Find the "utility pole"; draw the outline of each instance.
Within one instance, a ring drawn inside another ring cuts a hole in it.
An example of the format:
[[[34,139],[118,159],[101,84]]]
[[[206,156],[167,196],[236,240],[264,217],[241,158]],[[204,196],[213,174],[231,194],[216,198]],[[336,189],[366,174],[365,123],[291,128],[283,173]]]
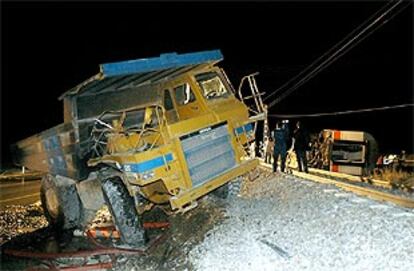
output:
[[[266,143],[270,134],[268,122],[268,109],[267,105],[263,105],[264,120],[263,135],[263,152],[262,152],[264,156],[263,158],[265,158],[266,154],[266,150],[267,146]]]

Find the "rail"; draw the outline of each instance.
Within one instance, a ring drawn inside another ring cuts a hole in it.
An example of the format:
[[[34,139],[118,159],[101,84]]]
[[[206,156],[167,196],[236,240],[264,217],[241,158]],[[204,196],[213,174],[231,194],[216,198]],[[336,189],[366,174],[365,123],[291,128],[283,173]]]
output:
[[[294,176],[305,179],[320,183],[327,184],[332,184],[344,190],[352,192],[358,195],[365,196],[375,200],[382,201],[390,202],[406,208],[414,208],[414,199],[409,198],[381,191],[373,187],[369,188],[347,182],[345,182],[351,180],[355,181],[361,177],[353,176],[341,173],[337,173],[329,172],[323,170],[309,169],[310,173],[306,173],[293,170],[291,174]],[[337,180],[333,179],[315,175],[316,173],[334,176]],[[271,170],[271,165],[263,163],[259,165],[267,170]],[[339,179],[346,180],[344,181],[338,180]],[[384,181],[377,180],[377,181],[384,182]]]
[[[355,176],[347,174],[335,172],[328,171],[314,168],[309,168],[309,172],[317,174],[329,176],[331,177],[344,179],[351,182],[359,182],[372,184],[372,185],[390,189],[392,188],[392,186],[389,182],[382,180],[374,179],[366,177],[359,176]]]
[[[38,171],[28,171],[23,167],[21,171],[15,170],[7,170],[1,173],[0,176],[0,181],[5,180],[23,180],[36,179],[40,179],[46,174]]]

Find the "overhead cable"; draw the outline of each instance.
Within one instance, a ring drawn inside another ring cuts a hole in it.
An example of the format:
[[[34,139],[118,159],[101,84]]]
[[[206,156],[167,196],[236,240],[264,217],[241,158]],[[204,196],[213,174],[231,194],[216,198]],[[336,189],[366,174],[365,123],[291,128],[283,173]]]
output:
[[[335,112],[324,113],[302,114],[269,114],[268,117],[277,118],[299,118],[316,117],[333,116],[350,114],[361,113],[379,111],[389,110],[394,109],[410,107],[414,107],[414,103],[410,103],[412,104],[406,104],[387,106],[372,108],[359,109],[355,110],[351,110]]]
[[[384,20],[364,36],[359,39],[355,39],[355,42],[346,47],[349,44],[346,44],[337,52],[315,68],[315,70],[311,72],[303,78],[293,86],[282,94],[282,95],[275,100],[270,103],[269,108],[280,102],[298,88],[304,84],[315,76],[321,71],[327,67],[353,48],[366,38],[372,34],[383,25],[394,17],[406,7],[405,6],[392,15],[388,20]]]
[[[404,1],[402,0],[395,2],[391,7],[387,7],[391,4],[388,3],[357,28],[349,34],[326,53],[315,61],[304,70],[286,83],[274,92],[267,96],[265,100],[277,93],[297,78],[309,71],[306,75],[287,90],[280,96],[269,104],[268,108],[273,106],[285,98],[295,90],[301,86],[339,58],[358,44],[363,40],[373,33],[379,28],[394,17],[411,3],[410,2],[405,6],[399,9],[391,16],[386,20],[382,20],[400,5]],[[386,8],[388,9],[366,26],[360,31],[359,30],[369,21],[385,9]],[[332,54],[329,57],[317,65],[323,57],[325,57],[328,53]],[[353,35],[353,37],[339,48],[338,47],[347,39]],[[336,51],[331,53],[335,49]]]
[[[275,95],[304,74],[312,68],[320,61],[325,57],[330,54],[335,50],[348,39],[354,35],[357,31],[361,29],[364,25],[375,17],[388,7],[393,2],[389,2],[372,15],[356,28],[348,34],[327,51],[315,60],[308,66],[295,76],[293,77],[277,89],[264,98],[264,101],[268,100],[271,97]]]

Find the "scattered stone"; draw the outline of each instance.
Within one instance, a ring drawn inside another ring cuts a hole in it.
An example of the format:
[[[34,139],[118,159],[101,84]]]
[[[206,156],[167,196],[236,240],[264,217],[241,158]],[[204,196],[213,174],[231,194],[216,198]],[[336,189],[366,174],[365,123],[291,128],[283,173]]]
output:
[[[19,235],[31,232],[41,228],[47,227],[48,223],[46,218],[43,214],[43,210],[40,201],[34,204],[26,205],[15,205],[7,206],[0,211],[0,245],[1,245],[15,237]]]
[[[249,190],[244,192],[244,197],[229,202],[225,221],[208,232],[204,241],[191,249],[189,256],[195,270],[287,270],[412,270],[414,251],[406,248],[411,246],[414,239],[414,220],[411,216],[395,215],[405,213],[405,208],[386,203],[380,204],[373,200],[348,193],[352,198],[347,200],[325,191],[332,189],[331,185],[321,184],[310,187],[297,178],[286,178],[274,175],[273,178],[258,180],[257,186],[249,185]],[[288,252],[291,258],[283,257],[269,245],[265,245],[259,240],[265,240],[270,244],[275,244],[284,251]],[[374,205],[387,208],[370,208]],[[361,204],[355,204],[360,201],[353,199],[361,199]]]
[[[239,197],[224,199],[208,196],[200,199],[198,207],[187,213],[173,215],[166,218],[170,224],[169,229],[162,229],[153,234],[165,233],[168,237],[148,255],[120,255],[113,259],[113,270],[276,270],[411,270],[413,265],[414,252],[411,248],[414,240],[414,211],[391,204],[382,203],[366,198],[343,192],[332,185],[324,184],[316,184],[311,186],[300,179],[284,174],[271,174],[258,170],[258,178],[244,181]],[[11,206],[0,212],[1,243],[15,236],[48,226],[39,203],[34,205],[22,206]],[[105,206],[89,226],[111,224],[111,215]],[[88,258],[88,263],[105,262],[110,258]],[[68,259],[68,266],[76,261]],[[150,220],[157,218],[156,214]]]
[[[335,193],[335,195],[334,193],[335,197],[342,198],[346,198],[352,196],[352,194],[348,193]]]

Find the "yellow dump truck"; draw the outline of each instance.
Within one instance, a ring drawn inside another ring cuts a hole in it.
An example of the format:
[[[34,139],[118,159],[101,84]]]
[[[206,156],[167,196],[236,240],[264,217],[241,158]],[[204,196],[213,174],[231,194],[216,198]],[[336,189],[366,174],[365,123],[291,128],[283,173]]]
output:
[[[108,206],[123,242],[132,246],[144,239],[141,217],[142,213],[157,204],[173,212],[182,211],[192,207],[197,199],[213,191],[226,197],[239,177],[253,169],[258,163],[249,152],[249,146],[255,139],[256,122],[264,118],[262,102],[257,109],[251,111],[237,94],[223,70],[215,65],[224,58],[219,50],[201,52],[182,54],[170,53],[153,58],[133,60],[100,65],[100,72],[65,93],[60,98],[64,105],[64,123],[51,129],[16,143],[13,149],[16,164],[48,173],[42,181],[41,197],[46,216],[53,225],[68,229],[84,225],[105,202]],[[253,90],[252,97],[260,98],[260,94]]]

